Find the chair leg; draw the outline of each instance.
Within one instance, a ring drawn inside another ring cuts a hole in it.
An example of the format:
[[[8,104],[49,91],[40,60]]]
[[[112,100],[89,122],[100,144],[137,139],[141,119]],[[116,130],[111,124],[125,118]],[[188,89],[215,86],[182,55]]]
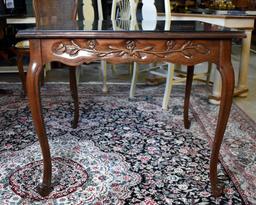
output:
[[[74,103],[74,118],[72,124],[72,128],[77,128],[79,117],[79,109],[78,92],[77,87],[76,72],[76,68],[72,67],[69,68],[70,82],[70,89],[71,93]]]
[[[133,63],[129,63],[129,73],[130,77],[132,77],[133,71]]]
[[[184,122],[184,126],[187,130],[188,128],[189,130],[191,123],[189,119],[189,104],[191,92],[192,85],[194,72],[194,66],[188,66],[187,69],[186,86],[185,94],[184,107],[184,112],[183,116]]]
[[[207,76],[206,83],[208,87],[210,82],[210,77],[212,69],[212,64],[210,63],[208,63],[208,67]]]
[[[76,80],[78,86],[80,82],[81,72],[81,66],[77,66],[79,67],[76,67],[75,71],[76,75]]]
[[[103,93],[107,93],[108,92],[107,83],[107,62],[102,60],[101,63],[101,68],[102,76],[103,86],[102,91]]]
[[[44,76],[45,72],[45,66],[44,66],[41,72],[40,77],[40,86],[44,86],[45,80],[44,81],[45,78],[45,74]]]
[[[129,97],[132,98],[134,98],[135,94],[136,85],[138,76],[138,63],[134,62],[133,67],[133,71],[131,84]]]
[[[113,64],[111,65],[112,75],[116,76],[115,75],[117,74],[116,65]],[[106,65],[106,67],[107,67],[107,66]]]
[[[23,59],[23,52],[18,50],[17,53],[17,65],[20,79],[21,79],[23,90],[23,91],[26,96],[27,91],[26,93],[26,77],[24,72]]]
[[[166,82],[165,91],[163,100],[162,104],[162,108],[163,110],[167,110],[168,109],[168,105],[171,92],[173,83],[174,75],[174,64],[172,64],[168,63],[168,70]]]

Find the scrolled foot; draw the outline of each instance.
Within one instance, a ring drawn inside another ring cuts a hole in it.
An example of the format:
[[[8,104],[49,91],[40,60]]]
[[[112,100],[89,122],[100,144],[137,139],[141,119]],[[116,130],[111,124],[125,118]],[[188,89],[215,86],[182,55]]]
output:
[[[73,121],[72,121],[71,125],[73,129],[76,129],[78,125],[78,122],[76,121],[77,122]]]
[[[220,100],[217,98],[210,96],[209,97],[209,103],[215,105],[220,105]]]
[[[243,97],[247,97],[249,92],[249,90],[247,86],[240,86],[242,85],[235,87],[234,94],[234,96]]]
[[[107,86],[103,86],[102,91],[102,92],[106,94],[107,92],[108,94],[108,90]]]
[[[185,129],[189,129],[191,125],[191,121],[190,120],[186,120],[185,122],[184,120],[184,125]]]
[[[224,192],[224,185],[219,186],[214,188],[213,187],[211,191],[213,196],[216,197],[216,198],[221,196]]]
[[[248,96],[248,89],[246,90],[241,90],[235,91],[234,95],[239,97],[243,97],[241,98],[246,97]]]
[[[49,195],[53,189],[52,187],[44,184],[39,184],[36,189],[39,194],[43,197],[45,197]]]

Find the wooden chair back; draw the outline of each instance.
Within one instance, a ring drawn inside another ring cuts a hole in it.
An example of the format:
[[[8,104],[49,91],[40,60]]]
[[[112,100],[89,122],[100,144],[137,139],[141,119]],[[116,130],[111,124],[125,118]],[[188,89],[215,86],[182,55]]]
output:
[[[136,21],[136,16],[137,6],[139,1],[137,0],[113,0],[112,2],[111,19],[112,20],[120,19],[123,20],[132,20]]]
[[[57,21],[74,20],[76,19],[77,13],[77,0],[33,0],[33,5],[36,18],[36,24],[42,26],[42,25],[46,25],[50,23],[56,23]]]
[[[155,0],[142,0],[142,5],[143,3],[142,10],[142,18],[145,20],[153,20],[158,19],[158,13],[157,9],[155,5]],[[164,1],[165,19],[169,20],[171,17],[171,9],[170,0],[161,0]]]
[[[152,29],[152,30],[156,27],[157,21],[158,20],[165,20],[165,30],[169,30],[170,29],[171,19],[171,11],[170,0],[163,0],[164,2],[165,17],[160,17],[159,18],[157,9],[155,5],[155,0],[142,0],[142,25],[143,29],[147,30],[148,28],[149,30]]]
[[[89,21],[93,21],[97,19],[98,20],[103,20],[103,14],[102,5],[102,1],[100,0],[94,0],[96,1],[90,0],[81,0],[77,3],[79,4],[78,9],[80,20]]]

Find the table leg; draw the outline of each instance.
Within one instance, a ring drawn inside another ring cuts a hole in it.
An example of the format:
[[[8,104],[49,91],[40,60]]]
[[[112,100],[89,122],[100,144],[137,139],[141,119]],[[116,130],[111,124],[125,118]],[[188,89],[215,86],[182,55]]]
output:
[[[184,112],[183,116],[184,122],[184,126],[187,130],[188,128],[189,130],[191,123],[189,119],[189,104],[191,92],[192,85],[193,79],[194,70],[194,66],[188,66],[187,69],[186,86],[185,94],[184,107]]]
[[[249,69],[250,53],[250,49],[252,33],[252,30],[245,30],[246,35],[247,37],[243,39],[242,40],[242,47],[240,64],[239,69],[239,74],[237,86],[234,91],[234,96],[245,97],[248,95],[248,73]],[[219,104],[219,98],[221,91],[221,87],[220,78],[218,73],[216,73],[215,76],[213,90],[212,96],[210,96],[209,102],[213,104]]]
[[[209,96],[209,102],[212,104],[218,105],[220,104],[221,88],[221,78],[219,72],[218,73],[217,69],[213,69],[214,71],[214,82],[212,91],[212,95]],[[213,64],[209,63],[209,66],[216,66]]]
[[[231,62],[231,43],[232,42],[228,41],[221,42],[220,54],[221,58],[217,67],[221,75],[222,84],[221,97],[220,107],[217,124],[214,140],[212,146],[212,150],[210,162],[210,179],[212,191],[212,194],[216,197],[220,196],[223,192],[223,188],[219,186],[218,182],[217,173],[217,166],[219,153],[224,134],[228,120],[231,108],[234,88],[234,71]]]
[[[239,73],[238,83],[237,87],[235,91],[235,95],[237,93],[238,96],[245,97],[248,95],[248,75],[250,56],[250,49],[252,33],[252,30],[246,30],[245,32],[247,37],[243,39],[242,40],[242,46],[241,57]]]
[[[42,153],[43,161],[43,182],[37,188],[37,190],[41,196],[48,196],[52,189],[51,187],[52,167],[51,161],[50,150],[43,119],[41,106],[40,89],[40,82],[41,74],[43,71],[43,66],[35,62],[31,62],[29,66],[29,68],[27,76],[27,93],[29,101],[30,109],[32,114],[32,118],[34,123],[35,128],[39,141]]]
[[[79,107],[78,94],[77,87],[76,72],[76,68],[74,67],[70,67],[69,69],[70,85],[70,89],[71,93],[74,103],[74,116],[72,124],[72,128],[77,128],[79,117]]]

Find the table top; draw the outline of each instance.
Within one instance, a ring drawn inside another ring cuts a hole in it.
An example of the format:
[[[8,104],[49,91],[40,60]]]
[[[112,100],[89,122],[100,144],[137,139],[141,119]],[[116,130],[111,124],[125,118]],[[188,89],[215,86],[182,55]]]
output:
[[[213,14],[197,13],[172,13],[172,16],[180,16],[193,17],[197,17],[212,18],[216,18],[233,19],[254,19],[256,18],[255,14],[254,16],[252,15],[240,15],[224,14]],[[159,13],[159,15],[164,15],[164,13]]]
[[[208,17],[213,16],[213,17],[215,16],[219,18],[219,17],[230,18],[255,18],[256,12],[256,11],[248,10],[241,10],[237,9],[227,10],[222,10],[206,8],[202,8],[198,7],[199,8],[190,8],[189,10],[190,14],[206,15]]]
[[[117,38],[125,38],[129,39],[133,38],[156,39],[164,39],[173,38],[177,39],[181,38],[198,39],[214,39],[237,38],[241,38],[245,37],[244,31],[235,30],[198,21],[140,21],[136,22],[116,20],[117,21],[97,20],[93,22],[77,21],[65,21],[65,23],[59,20],[53,19],[44,22],[47,22],[47,24],[24,30],[20,30],[17,34],[17,38],[26,38],[30,39],[39,38],[102,38],[106,39]]]

